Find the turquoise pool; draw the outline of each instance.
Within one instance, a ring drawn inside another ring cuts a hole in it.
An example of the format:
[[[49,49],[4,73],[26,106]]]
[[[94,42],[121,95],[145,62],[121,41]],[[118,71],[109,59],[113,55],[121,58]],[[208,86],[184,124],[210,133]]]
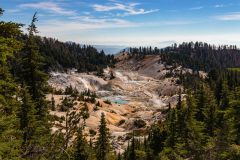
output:
[[[104,100],[108,100],[112,102],[113,103],[120,104],[124,105],[122,104],[126,104],[130,102],[124,99],[126,97],[121,96],[117,96],[113,97],[111,96],[109,97],[105,97]]]
[[[111,102],[118,104],[127,104],[129,102],[127,100],[117,99],[118,100],[114,100]]]

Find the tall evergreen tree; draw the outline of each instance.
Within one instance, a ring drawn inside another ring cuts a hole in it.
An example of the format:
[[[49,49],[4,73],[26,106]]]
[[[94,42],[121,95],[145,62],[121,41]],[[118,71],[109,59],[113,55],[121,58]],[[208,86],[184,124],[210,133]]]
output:
[[[153,154],[156,155],[157,155],[163,150],[164,142],[166,137],[166,133],[164,129],[159,126],[160,125],[154,124],[156,125],[153,125],[150,132],[149,141],[149,147],[153,150]]]
[[[199,121],[203,122],[205,117],[204,114],[204,110],[207,104],[206,103],[206,95],[207,97],[206,93],[207,94],[204,90],[204,88],[202,85],[199,90],[198,88],[196,95],[195,94],[196,98],[196,106],[197,104],[196,108],[197,110],[196,115],[196,119]]]
[[[170,111],[169,116],[167,120],[167,132],[168,136],[166,140],[165,145],[167,147],[174,148],[177,140],[177,129],[176,122],[177,120],[176,109],[174,108]]]
[[[205,87],[205,92],[208,93],[206,97],[205,96],[206,100],[205,99],[206,103],[206,107],[204,107],[204,112],[203,110],[204,116],[204,125],[205,131],[207,134],[208,135],[212,137],[213,135],[214,137],[214,131],[216,127],[216,121],[217,107],[217,103],[214,96],[213,92],[211,91],[209,87]]]
[[[239,98],[240,94],[240,87],[237,87],[235,90],[233,95],[235,95],[230,99],[229,104],[230,108],[228,109],[228,113],[227,111],[229,117],[232,117],[229,120],[229,124],[232,126],[230,126],[231,128],[231,134],[230,134],[236,144],[236,145],[240,145],[240,115],[239,117],[240,111],[240,102]]]
[[[65,140],[64,145],[65,143],[64,148],[64,149],[68,149],[71,139],[72,139],[78,130],[79,129],[79,125],[81,117],[80,114],[75,111],[68,111],[66,114],[65,121],[65,125],[64,127],[65,131],[64,142]]]
[[[51,110],[54,111],[56,110],[55,105],[55,100],[52,94],[51,101]]]
[[[21,135],[18,129],[19,127],[19,122],[16,115],[18,108],[20,105],[19,101],[17,101],[18,94],[17,85],[14,80],[9,70],[8,60],[14,57],[12,55],[22,49],[22,43],[17,39],[22,33],[20,29],[23,25],[12,22],[8,22],[0,21],[0,147],[0,157],[4,159],[14,159],[18,158],[21,152],[20,150],[21,142]],[[3,9],[0,8],[0,19],[3,13]]]
[[[230,94],[229,90],[229,86],[227,85],[227,81],[223,81],[222,87],[221,98],[219,108],[220,106],[220,110],[226,110],[229,106],[229,101],[230,95],[228,94]]]
[[[179,92],[177,105],[176,106],[177,110],[180,110],[182,107],[182,95],[180,94],[182,94],[180,90]]]
[[[74,160],[90,160],[89,157],[90,159],[89,154],[87,149],[88,147],[88,145],[84,137],[83,138],[82,129],[79,129],[77,136],[75,147],[74,158]]]
[[[30,96],[25,88],[23,88],[22,91],[22,103],[20,108],[19,111],[20,127],[20,129],[23,133],[23,138],[22,146],[23,154],[22,156],[26,158],[28,157],[33,158],[34,154],[34,152],[38,152],[36,150],[37,145],[34,141],[39,137],[34,137],[36,130],[37,129],[35,115],[36,111],[35,110],[35,106],[31,99],[31,96]]]
[[[82,109],[81,110],[80,115],[82,116],[84,123],[83,121],[84,125],[83,123],[84,127],[86,124],[86,119],[90,118],[89,117],[89,110],[87,104],[88,103],[84,103],[84,105]]]
[[[130,148],[129,153],[127,160],[136,160],[136,153],[135,149],[136,147],[135,142],[135,138],[134,133],[133,131],[133,135]]]
[[[214,157],[219,160],[229,159],[230,153],[229,151],[231,143],[233,137],[230,136],[230,127],[227,119],[229,118],[225,111],[219,111],[218,114],[218,129],[216,129],[216,138],[214,142],[214,151],[216,152],[212,152],[215,154]]]
[[[50,132],[50,126],[48,114],[48,108],[47,102],[45,98],[45,93],[47,86],[47,74],[43,72],[42,65],[43,65],[43,61],[42,57],[38,54],[38,47],[35,41],[35,33],[37,33],[37,29],[35,23],[37,21],[36,12],[32,19],[32,21],[28,28],[28,36],[22,51],[21,62],[21,67],[19,75],[19,81],[22,87],[26,87],[27,91],[31,97],[28,97],[28,95],[26,92],[25,99],[25,106],[30,110],[22,110],[25,115],[33,115],[30,108],[32,101],[34,104],[36,113],[34,113],[35,117],[35,121],[24,127],[31,130],[26,131],[26,137],[27,142],[31,142],[30,147],[32,151],[27,151],[26,157],[34,157],[39,158],[43,156],[43,153],[47,153],[47,147],[51,137]],[[32,125],[36,125],[38,127],[34,130]]]
[[[184,158],[192,156],[195,159],[200,159],[201,155],[202,148],[201,147],[201,142],[202,134],[201,136],[202,126],[200,122],[196,121],[195,116],[196,107],[194,98],[190,95],[187,98],[186,108],[185,106],[183,110],[182,109],[183,115],[183,125],[182,134],[181,132],[178,138],[178,146],[181,148],[178,148],[180,152],[178,153],[182,154],[183,159]]]
[[[32,21],[28,28],[28,36],[23,51],[22,67],[21,78],[27,86],[30,94],[36,105],[36,109],[37,113],[39,119],[43,119],[46,118],[47,114],[47,104],[45,98],[45,91],[47,87],[47,81],[48,77],[46,73],[44,73],[43,68],[44,61],[43,57],[39,54],[38,47],[36,43],[35,36],[34,34],[38,33],[37,28],[35,23],[37,22],[37,14],[35,13],[32,19]]]
[[[119,151],[118,155],[117,160],[122,160],[122,157]]]
[[[106,122],[104,112],[103,114],[102,112],[101,117],[99,128],[99,135],[97,139],[96,146],[96,154],[97,160],[107,160],[107,157],[110,150],[109,141],[109,129],[107,128],[107,124]]]

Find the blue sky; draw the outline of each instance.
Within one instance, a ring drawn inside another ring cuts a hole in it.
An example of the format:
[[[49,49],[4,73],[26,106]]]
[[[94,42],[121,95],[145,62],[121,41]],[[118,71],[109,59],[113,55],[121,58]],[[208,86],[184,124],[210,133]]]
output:
[[[54,37],[62,41],[73,41],[86,44],[119,45],[157,45],[162,42],[202,41],[217,44],[236,44],[240,46],[240,0],[1,0],[0,5],[5,11],[4,16],[0,18],[9,21],[16,21],[25,24],[29,23],[34,12],[37,11],[39,20],[38,24],[39,34],[43,36]]]

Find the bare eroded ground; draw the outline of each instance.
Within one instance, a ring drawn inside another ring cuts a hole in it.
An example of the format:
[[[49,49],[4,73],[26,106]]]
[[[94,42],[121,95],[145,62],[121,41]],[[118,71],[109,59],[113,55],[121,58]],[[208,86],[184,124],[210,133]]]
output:
[[[90,115],[86,122],[86,132],[90,129],[97,130],[97,129],[102,111],[105,113],[108,124],[113,140],[113,145],[116,150],[122,150],[127,144],[126,134],[130,132],[134,129],[143,130],[157,121],[164,119],[164,115],[160,112],[165,109],[166,109],[169,103],[175,105],[177,101],[177,93],[181,87],[176,84],[177,78],[172,77],[166,78],[166,73],[170,72],[178,72],[181,68],[172,69],[171,66],[166,66],[160,62],[160,58],[157,56],[148,56],[141,60],[129,59],[120,61],[114,69],[107,68],[104,72],[104,76],[100,78],[92,74],[70,72],[66,73],[52,72],[49,84],[55,88],[60,89],[64,89],[70,85],[77,88],[81,92],[85,90],[90,90],[96,92],[98,96],[97,100],[101,105],[97,111],[92,110],[96,104],[87,103],[89,109]],[[137,119],[140,119],[146,122],[146,127],[140,129],[135,126],[133,122]],[[57,105],[60,104],[63,95],[53,95]],[[77,102],[73,109],[79,110],[83,106],[83,102]],[[52,112],[50,113],[59,116],[65,116],[66,113],[57,111]],[[110,100],[113,104],[106,104],[103,100]],[[115,78],[110,80],[110,76],[111,72]],[[51,100],[51,95],[48,95],[48,99]]]

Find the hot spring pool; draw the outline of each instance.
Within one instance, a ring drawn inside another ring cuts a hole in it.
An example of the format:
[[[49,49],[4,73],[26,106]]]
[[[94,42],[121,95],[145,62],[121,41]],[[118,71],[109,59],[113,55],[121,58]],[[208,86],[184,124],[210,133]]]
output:
[[[116,96],[114,97],[105,97],[102,99],[107,100],[108,100],[112,102],[113,103],[120,104],[124,105],[122,104],[126,104],[130,102],[126,100],[125,100],[123,96]]]
[[[127,104],[129,102],[126,100],[119,99],[117,100],[112,101],[113,103],[120,104]]]

